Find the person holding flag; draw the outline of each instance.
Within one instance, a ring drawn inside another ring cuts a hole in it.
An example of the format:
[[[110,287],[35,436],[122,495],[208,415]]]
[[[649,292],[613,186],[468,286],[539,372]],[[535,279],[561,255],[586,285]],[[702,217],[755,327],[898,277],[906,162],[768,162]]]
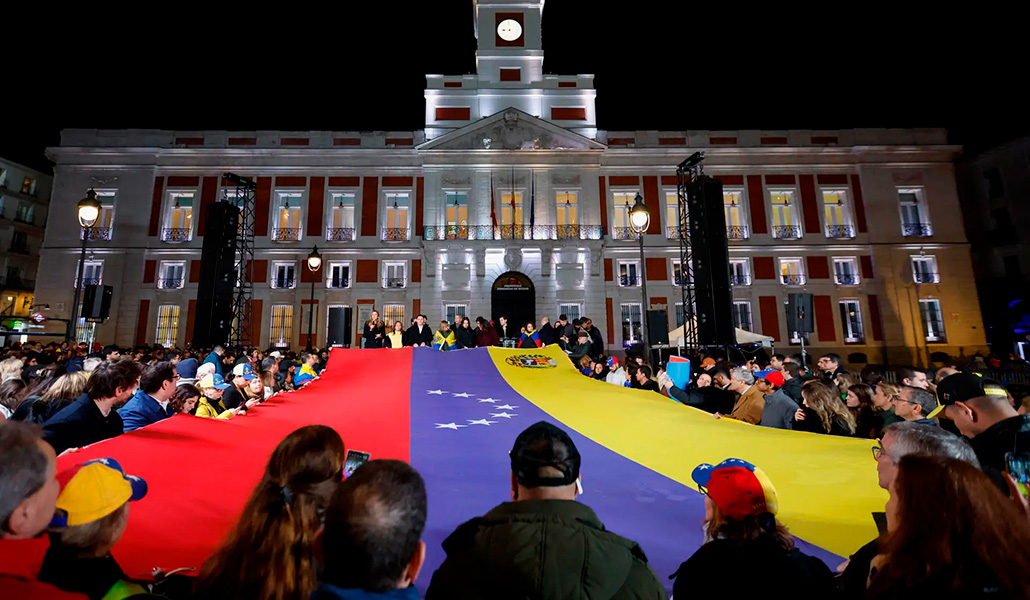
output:
[[[530,321],[522,328],[520,341],[518,348],[522,349],[529,348],[540,348],[541,344],[538,331],[534,331],[534,325],[532,321]]]
[[[444,351],[455,349],[457,344],[454,333],[450,328],[450,323],[446,320],[441,321],[440,329],[435,333],[432,344],[433,348]]]

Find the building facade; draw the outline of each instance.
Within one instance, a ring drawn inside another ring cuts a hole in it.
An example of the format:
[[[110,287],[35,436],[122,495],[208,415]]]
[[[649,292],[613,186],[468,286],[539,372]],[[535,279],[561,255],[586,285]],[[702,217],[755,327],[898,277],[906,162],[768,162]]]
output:
[[[24,166],[0,158],[0,320],[0,329],[26,331],[30,328],[25,318],[33,311],[35,283],[40,249],[43,241],[53,177]]]
[[[964,157],[958,162],[958,182],[967,234],[972,248],[973,266],[991,350],[1003,357],[1012,351],[1024,357],[1030,357],[1030,305],[1026,301],[1030,296],[1030,251],[1021,233],[1030,229],[1030,137],[1024,137],[972,156]]]
[[[90,243],[89,275],[115,287],[111,320],[95,330],[101,342],[185,344],[191,342],[206,206],[234,193],[220,178],[226,169],[257,181],[252,342],[260,346],[306,344],[308,309],[316,309],[315,344],[325,343],[333,308],[349,307],[352,343],[373,306],[391,322],[425,312],[432,322],[455,316],[591,317],[615,352],[642,336],[641,274],[646,270],[649,307],[666,310],[671,328],[682,321],[675,166],[698,149],[706,151],[705,172],[723,181],[735,319],[741,327],[775,337],[777,351],[789,351],[801,341],[787,331],[784,304],[789,292],[813,293],[815,330],[807,342],[813,352],[836,351],[853,362],[926,362],[931,353],[967,354],[984,347],[984,334],[958,202],[953,162],[960,149],[946,144],[944,130],[724,131],[607,131],[598,129],[592,75],[544,75],[541,36],[542,2],[476,2],[477,75],[427,76],[425,128],[415,132],[66,130],[50,155],[57,164],[54,202],[63,218],[50,220],[42,260],[49,277],[40,283],[38,297],[69,313],[80,234],[74,206],[97,178],[115,183],[95,188],[104,201],[105,236]],[[627,209],[639,192],[653,215],[645,237],[645,266],[628,222]],[[316,243],[324,258],[324,272],[312,275],[302,262]]]

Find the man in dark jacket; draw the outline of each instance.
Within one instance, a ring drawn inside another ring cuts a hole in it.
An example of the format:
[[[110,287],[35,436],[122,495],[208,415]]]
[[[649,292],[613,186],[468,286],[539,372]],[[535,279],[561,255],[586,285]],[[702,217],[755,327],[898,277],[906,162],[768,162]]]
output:
[[[177,375],[175,369],[170,362],[160,362],[145,367],[142,372],[140,383],[140,387],[119,412],[123,422],[123,429],[126,433],[169,417],[168,403],[176,388]]]
[[[433,331],[427,324],[425,315],[420,314],[416,318],[416,322],[407,331],[406,336],[405,345],[410,346],[422,346],[431,347],[433,342]]]
[[[784,382],[780,389],[784,394],[788,396],[796,402],[798,406],[801,406],[803,401],[801,389],[804,382],[801,377],[799,364],[791,362],[783,363],[782,371]]]
[[[477,318],[476,343],[476,347],[487,347],[500,345],[499,338],[496,330],[487,322],[485,318],[481,316]]]
[[[87,382],[84,396],[57,413],[44,424],[44,440],[51,444],[58,454],[67,449],[80,447],[123,434],[123,423],[121,417],[113,409],[114,405],[127,401],[137,387],[141,372],[139,363],[127,358],[100,363]]]
[[[561,313],[554,327],[555,331],[555,341],[560,344],[563,350],[569,351],[576,343],[576,327],[568,321],[567,315]]]
[[[427,600],[443,599],[600,598],[612,599],[667,598],[664,589],[647,562],[646,556],[637,544],[606,530],[594,511],[575,500],[580,490],[580,455],[574,443],[564,431],[546,422],[538,422],[519,434],[511,451],[511,502],[503,503],[487,513],[460,526],[442,544],[448,556],[433,576],[426,594]]]
[[[573,351],[569,356],[570,359],[578,370],[579,366],[579,359],[583,356],[589,356],[590,349],[591,345],[589,339],[589,334],[585,331],[580,330],[577,339],[578,342]]]
[[[590,356],[595,359],[603,355],[604,349],[604,341],[601,333],[599,329],[593,325],[592,320],[588,318],[584,318],[582,324],[584,330],[588,332],[591,341]]]
[[[784,380],[782,373],[772,369],[755,373],[755,385],[764,395],[765,404],[762,413],[761,426],[784,429],[793,429],[794,417],[798,407],[795,401],[781,390]]]
[[[549,322],[549,318],[545,316],[541,320],[541,325],[538,331],[538,336],[542,346],[547,346],[555,343],[555,329]]]
[[[502,315],[498,317],[498,321],[495,326],[498,336],[502,340],[509,338],[516,338],[518,334],[514,331],[513,326],[510,325],[506,316]]]

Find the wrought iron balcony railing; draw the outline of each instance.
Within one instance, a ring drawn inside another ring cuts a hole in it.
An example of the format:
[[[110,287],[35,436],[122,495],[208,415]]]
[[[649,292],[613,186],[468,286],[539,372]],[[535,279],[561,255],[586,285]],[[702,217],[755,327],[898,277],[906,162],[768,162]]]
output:
[[[779,239],[799,239],[801,236],[801,227],[794,225],[788,225],[784,226],[773,226],[772,230],[773,232],[773,237]]]
[[[182,277],[175,278],[162,278],[158,280],[158,287],[161,289],[179,289],[183,287],[183,283],[184,281]]]
[[[406,287],[406,280],[403,278],[383,278],[383,287],[389,289],[398,289]]]
[[[82,227],[80,233],[80,240],[85,238],[89,241],[106,241],[111,239],[112,233],[112,229],[108,227],[90,227],[88,228]]]
[[[749,238],[749,230],[748,226],[739,225],[741,226],[727,226],[727,238],[730,240],[743,240]]]
[[[736,286],[746,286],[751,284],[750,276],[744,275],[730,274],[730,281],[731,285]]]
[[[580,224],[561,224],[556,226],[556,239],[581,239],[582,231]]]
[[[409,230],[406,228],[383,228],[381,236],[382,241],[394,242],[407,241],[409,238]]]
[[[938,273],[924,272],[916,272],[914,275],[914,282],[921,284],[940,284],[940,278]]]
[[[690,281],[689,277],[685,276],[682,274],[673,274],[673,284],[676,286],[684,286],[689,285]]]
[[[463,240],[478,240],[528,239],[543,240],[580,239],[596,240],[602,237],[601,225],[564,224],[560,225],[534,225],[506,224],[497,226],[489,225],[461,225],[427,226],[423,227],[423,238],[427,241],[439,241],[452,239]]]
[[[185,242],[191,240],[191,229],[187,228],[166,228],[162,230],[162,241],[169,242]]]
[[[333,289],[343,289],[349,287],[350,282],[348,277],[332,277],[327,280],[328,288]]]
[[[295,287],[296,283],[295,278],[289,277],[278,277],[272,279],[270,283],[272,289],[291,289]]]
[[[927,237],[932,235],[932,229],[929,223],[902,223],[902,235],[906,237]]]
[[[839,285],[857,285],[859,282],[859,278],[857,274],[849,273],[836,273],[835,276],[836,283]]]
[[[356,228],[328,228],[326,232],[326,240],[333,242],[350,242],[355,240]]]
[[[619,285],[622,287],[632,287],[641,285],[641,278],[638,276],[634,277],[634,276],[621,275],[619,278]]]
[[[102,278],[89,278],[87,277],[82,279],[82,286],[84,287],[90,285],[102,285]]]
[[[680,235],[680,225],[672,225],[667,227],[666,235],[667,239],[679,239]]]
[[[273,228],[271,235],[271,240],[279,242],[290,242],[299,241],[301,238],[301,228]]]
[[[784,285],[803,285],[806,283],[806,279],[804,275],[782,275],[782,281]]]
[[[640,236],[640,234],[635,233],[631,227],[614,227],[612,230],[612,238],[616,240],[637,240]]]
[[[826,225],[826,237],[834,239],[847,239],[855,237],[855,228],[851,225]]]

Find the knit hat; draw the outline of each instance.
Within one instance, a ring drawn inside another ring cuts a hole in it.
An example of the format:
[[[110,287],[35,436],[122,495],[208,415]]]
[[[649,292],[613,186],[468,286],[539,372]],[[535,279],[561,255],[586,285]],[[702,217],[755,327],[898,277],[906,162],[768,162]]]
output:
[[[198,367],[198,361],[193,358],[188,358],[179,362],[176,366],[176,371],[181,378],[191,379],[195,379]]]

